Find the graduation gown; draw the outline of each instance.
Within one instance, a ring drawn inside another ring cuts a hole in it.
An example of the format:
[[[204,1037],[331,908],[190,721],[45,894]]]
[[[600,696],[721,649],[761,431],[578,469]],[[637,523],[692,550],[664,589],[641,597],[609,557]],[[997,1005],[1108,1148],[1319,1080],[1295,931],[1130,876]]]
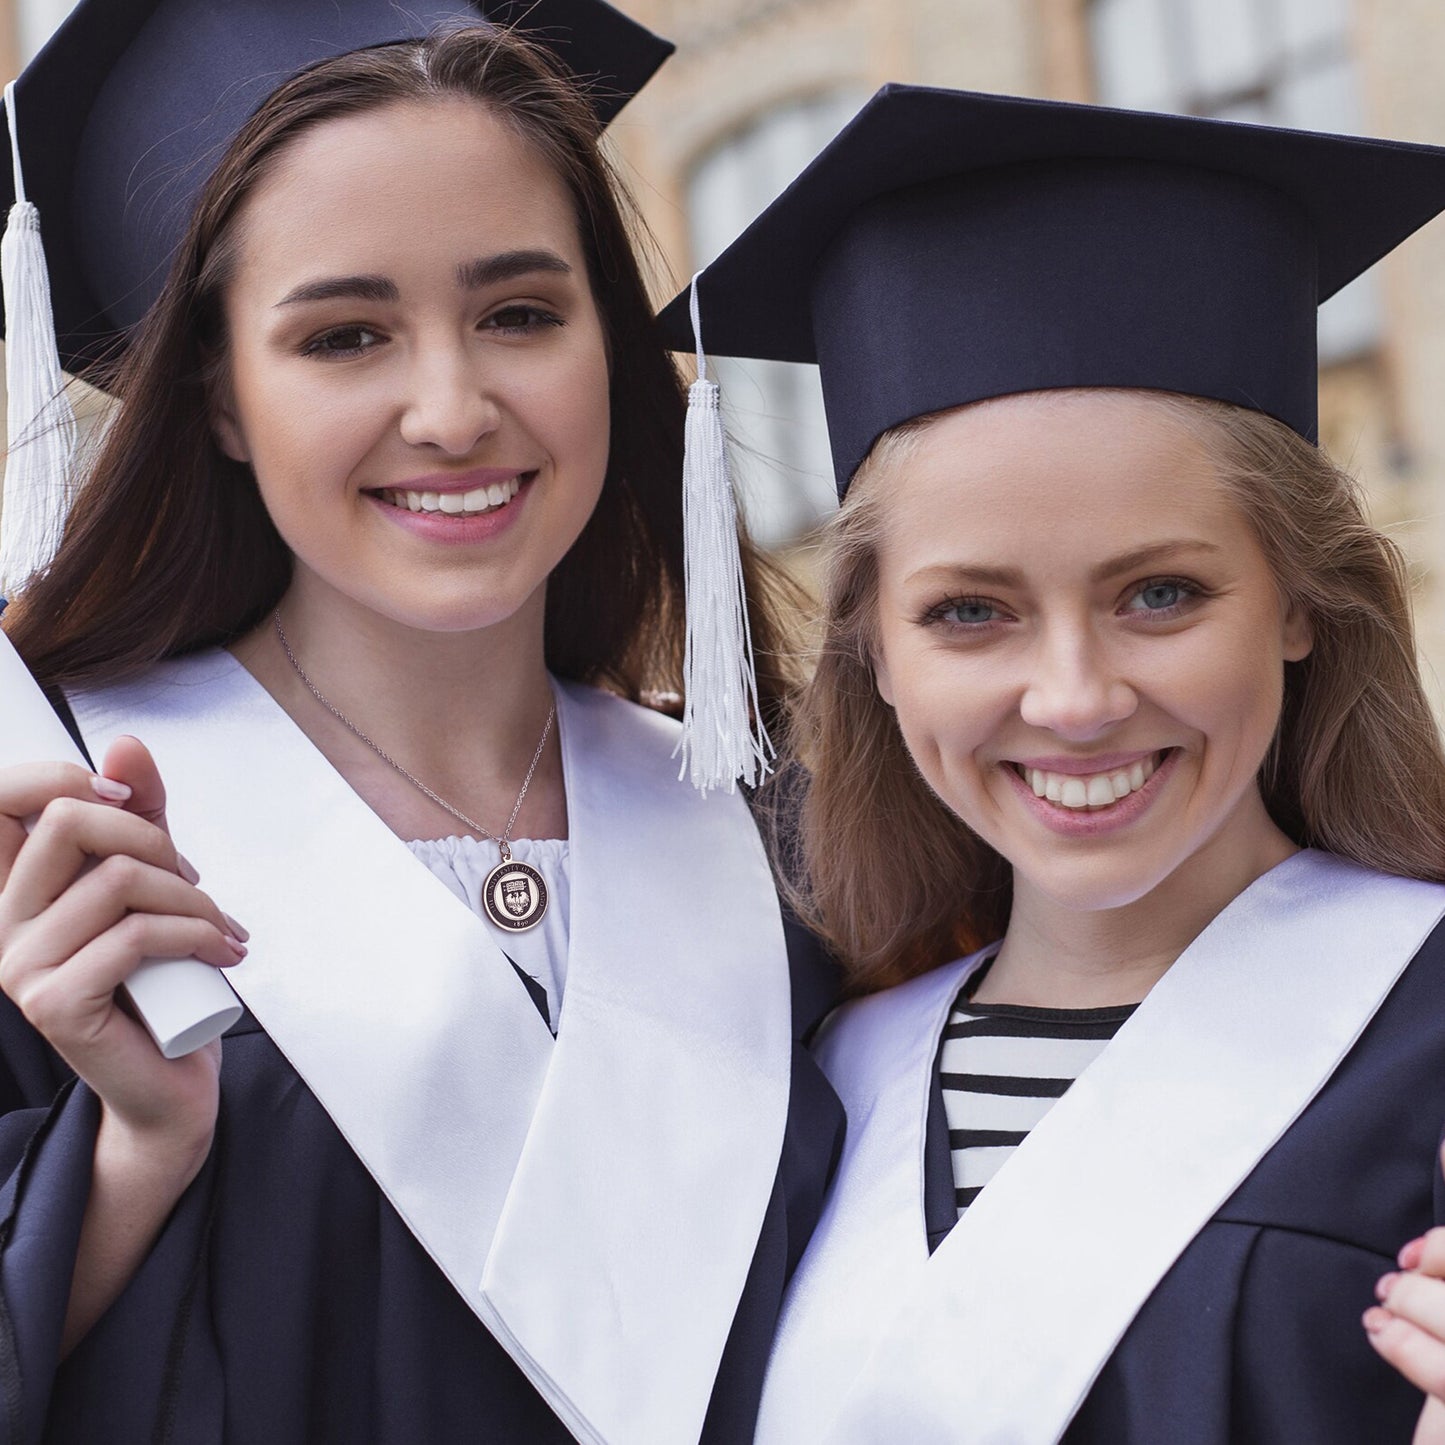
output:
[[[740,797],[699,798],[676,781],[670,721],[592,689],[557,683],[573,874],[568,979],[555,1041],[528,991],[482,924],[367,809],[258,685],[225,653],[168,663],[143,683],[71,699],[93,755],[124,730],[150,744],[169,788],[171,828],[215,896],[252,929],[251,953],[234,980],[248,1011],[224,1039],[220,1115],[212,1153],[124,1294],[63,1364],[56,1359],[99,1109],[6,999],[0,1001],[0,1438],[7,1442],[397,1442],[741,1442],[749,1439],[781,1293],[816,1219],[841,1140],[842,1109],[798,1039],[829,1001],[828,964],[803,932],[782,919],[756,830]]]
[[[1443,1219],[1445,1195],[1437,1162],[1445,1088],[1445,888],[1378,876],[1318,853],[1303,853],[1267,874],[1206,929],[955,1225],[953,1182],[935,1057],[949,1006],[982,954],[845,1009],[821,1045],[825,1064],[849,1111],[850,1134],[833,1196],[789,1296],[760,1420],[760,1442],[1013,1442],[1327,1445],[1410,1440],[1423,1397],[1369,1348],[1359,1319],[1400,1245]]]

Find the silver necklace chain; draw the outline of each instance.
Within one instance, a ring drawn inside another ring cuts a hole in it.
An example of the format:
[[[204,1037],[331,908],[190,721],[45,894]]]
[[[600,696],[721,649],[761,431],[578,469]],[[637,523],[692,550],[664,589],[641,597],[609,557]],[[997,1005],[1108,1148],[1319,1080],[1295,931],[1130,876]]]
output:
[[[439,795],[387,753],[338,708],[324,696],[307,674],[292,650],[283,627],[278,609],[273,614],[275,632],[290,664],[315,699],[372,752],[440,808],[465,825],[471,832],[479,834],[498,844],[504,864],[511,861],[510,837],[529,787],[548,741],[556,716],[555,700],[551,704],[544,728],[505,828],[500,835],[492,833]]]

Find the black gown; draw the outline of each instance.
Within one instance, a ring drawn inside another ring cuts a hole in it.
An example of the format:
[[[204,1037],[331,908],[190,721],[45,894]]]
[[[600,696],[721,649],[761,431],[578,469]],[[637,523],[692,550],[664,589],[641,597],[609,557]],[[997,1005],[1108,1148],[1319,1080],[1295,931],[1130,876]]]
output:
[[[1375,1354],[1359,1321],[1380,1275],[1393,1268],[1397,1248],[1445,1219],[1445,1191],[1437,1158],[1445,1106],[1445,928],[1437,925],[1335,1074],[1163,1277],[1116,1348],[1062,1439],[1072,1445],[1362,1445],[1409,1444],[1424,1396]],[[926,1213],[930,1250],[946,1236],[956,1216],[942,1092],[935,1081],[926,1147]]]
[[[177,1445],[448,1445],[453,1442],[544,1445],[573,1438],[411,1235],[304,1083],[248,1013],[224,1038],[220,1118],[213,1152],[124,1293],[62,1365],[56,1357],[89,1175],[99,1105],[5,998],[0,997],[0,1375],[4,1387],[3,1442],[47,1441],[91,1445],[173,1442]],[[842,1142],[842,1107],[805,1049],[795,1041],[785,1141],[764,1223],[714,1387],[702,1440],[713,1445],[751,1440],[764,1368],[783,1290],[815,1223]],[[832,1001],[836,976],[810,936],[786,924],[792,978],[795,1039],[801,1037]],[[638,1230],[671,1225],[639,1218]]]

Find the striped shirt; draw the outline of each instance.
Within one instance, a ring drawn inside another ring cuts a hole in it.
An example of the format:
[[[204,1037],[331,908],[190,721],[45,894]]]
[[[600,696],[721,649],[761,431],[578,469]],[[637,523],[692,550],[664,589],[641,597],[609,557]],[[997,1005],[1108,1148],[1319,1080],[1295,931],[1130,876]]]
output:
[[[950,1014],[939,1050],[940,1081],[948,1127],[956,1202],[959,1218],[1058,1098],[1108,1043],[1138,1005],[1088,1009],[1061,1009],[975,1004],[961,992]]]

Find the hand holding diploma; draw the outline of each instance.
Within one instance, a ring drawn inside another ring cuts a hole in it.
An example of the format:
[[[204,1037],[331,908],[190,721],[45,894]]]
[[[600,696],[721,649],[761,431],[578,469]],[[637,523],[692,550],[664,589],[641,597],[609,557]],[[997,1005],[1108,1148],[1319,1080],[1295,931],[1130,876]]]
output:
[[[93,806],[120,801],[98,792],[78,750],[4,634],[0,632],[0,769],[11,764],[33,765],[24,782],[17,777],[14,799],[0,798],[0,811],[27,828],[34,827],[45,805],[62,797],[83,798]],[[121,978],[139,1017],[165,1058],[178,1058],[217,1037],[239,1017],[242,1009],[227,985],[199,956],[169,958],[162,952],[157,956],[139,956]],[[136,782],[141,791],[128,810],[152,821],[164,832],[164,791],[150,758],[139,748],[146,762]],[[7,873],[18,852],[17,834],[8,833],[9,848],[0,860]],[[173,860],[162,865],[174,871],[175,850],[164,837]],[[52,765],[75,764],[66,773]],[[122,766],[134,760],[123,750]],[[41,778],[48,778],[53,791],[47,792]],[[134,934],[139,926],[127,924]]]
[[[214,1030],[207,1044],[176,1058],[164,1058],[148,1030],[119,1001],[119,992],[148,958],[189,958],[193,967],[214,970],[244,958],[244,931],[195,886],[196,873],[178,854],[165,827],[163,786],[148,751],[134,739],[122,738],[109,748],[100,776],[74,763],[24,763],[0,768],[0,986],[93,1091],[101,1104],[88,1206],[82,1226],[63,1339],[67,1352],[114,1301],[150,1248],[160,1227],[209,1154],[218,1109],[221,1044]]]

